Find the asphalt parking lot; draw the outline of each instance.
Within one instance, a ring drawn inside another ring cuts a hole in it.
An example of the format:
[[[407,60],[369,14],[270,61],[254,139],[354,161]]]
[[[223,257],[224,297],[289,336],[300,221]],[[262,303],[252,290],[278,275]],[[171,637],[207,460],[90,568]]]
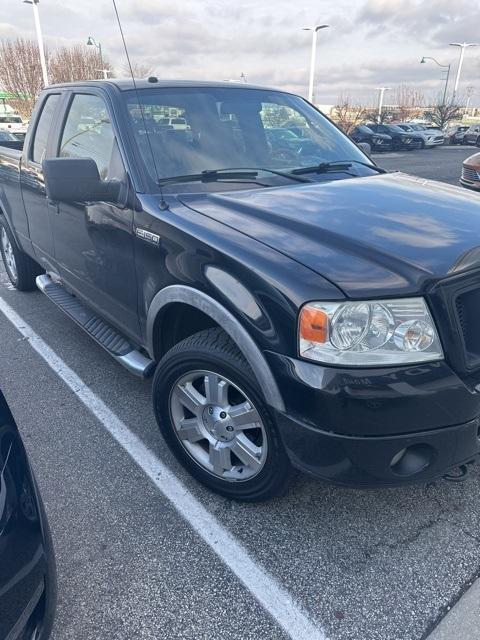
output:
[[[202,489],[174,461],[158,432],[151,408],[150,383],[131,376],[38,292],[25,294],[13,290],[0,266],[0,383],[18,423],[38,478],[53,531],[59,574],[59,601],[54,640],[120,639],[211,640],[283,639],[306,640],[423,640],[480,574],[480,469],[475,468],[464,483],[439,482],[394,490],[362,491],[332,488],[304,476],[297,477],[288,495],[266,504],[249,505],[231,502]],[[376,155],[375,159],[382,167],[457,184],[462,160],[476,150],[459,146],[422,151]]]
[[[378,165],[389,170],[397,170],[412,174],[423,178],[442,181],[454,185],[458,185],[463,160],[480,150],[471,146],[444,146],[409,152],[398,152],[376,153],[371,155]]]

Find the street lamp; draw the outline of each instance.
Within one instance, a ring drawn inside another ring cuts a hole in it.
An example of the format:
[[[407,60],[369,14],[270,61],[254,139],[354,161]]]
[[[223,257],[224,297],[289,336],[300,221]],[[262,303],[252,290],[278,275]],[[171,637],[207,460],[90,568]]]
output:
[[[452,100],[453,101],[455,100],[458,88],[461,71],[465,52],[465,49],[469,47],[478,46],[478,43],[468,43],[464,42],[462,43],[450,43],[450,46],[460,47],[461,51],[460,52],[460,56],[457,71]]]
[[[102,71],[104,66],[102,54],[102,50],[101,43],[97,43],[93,37],[89,36],[86,43],[87,46],[93,46],[98,49],[101,65],[102,69]]]
[[[444,105],[446,104],[446,100],[448,85],[451,66],[451,64],[445,65],[439,63],[435,58],[431,57],[422,57],[420,63],[426,63],[427,60],[431,60],[435,62],[438,66],[442,68],[447,69],[447,73],[446,78],[442,104]]]
[[[309,87],[308,98],[309,102],[313,102],[314,75],[315,70],[316,50],[317,36],[317,32],[322,29],[330,27],[328,25],[319,25],[312,28],[303,28],[302,30],[308,31],[312,31],[312,38],[311,59],[310,64]]]
[[[379,89],[378,87],[379,93],[378,114],[378,123],[381,123],[381,118],[383,103],[385,91],[391,90],[391,88],[389,87],[380,87]]]
[[[41,67],[44,86],[48,86],[49,83],[43,41],[38,8],[39,0],[23,0],[24,3],[32,5],[37,39],[38,44]]]

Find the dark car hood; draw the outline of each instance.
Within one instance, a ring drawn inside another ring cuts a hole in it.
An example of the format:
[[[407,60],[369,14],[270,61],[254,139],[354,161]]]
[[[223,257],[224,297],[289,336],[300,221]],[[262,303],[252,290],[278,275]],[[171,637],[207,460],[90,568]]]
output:
[[[446,184],[415,178],[399,173],[318,183],[212,194],[192,194],[179,196],[185,205],[239,231],[287,255],[328,279],[350,296],[399,295],[419,293],[434,281],[453,273],[480,265],[480,198],[472,193]]]

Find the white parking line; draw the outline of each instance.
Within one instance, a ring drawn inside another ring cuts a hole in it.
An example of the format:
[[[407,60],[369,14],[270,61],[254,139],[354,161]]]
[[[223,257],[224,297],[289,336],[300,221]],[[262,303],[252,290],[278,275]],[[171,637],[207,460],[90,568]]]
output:
[[[183,484],[106,405],[81,379],[35,332],[11,307],[4,299],[0,296],[0,310],[34,349],[129,455],[192,528],[239,579],[265,610],[284,630],[292,640],[326,640],[326,636],[316,623],[310,619],[304,610],[276,580],[273,576],[255,562],[240,542],[212,515],[203,506]]]

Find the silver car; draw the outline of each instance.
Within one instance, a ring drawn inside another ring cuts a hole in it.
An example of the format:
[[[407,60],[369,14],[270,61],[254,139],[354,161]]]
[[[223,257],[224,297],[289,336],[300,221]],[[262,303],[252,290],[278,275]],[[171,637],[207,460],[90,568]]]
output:
[[[424,125],[413,123],[401,123],[397,125],[404,130],[422,136],[424,143],[421,148],[443,145],[445,141],[443,132],[440,129],[430,128]]]

